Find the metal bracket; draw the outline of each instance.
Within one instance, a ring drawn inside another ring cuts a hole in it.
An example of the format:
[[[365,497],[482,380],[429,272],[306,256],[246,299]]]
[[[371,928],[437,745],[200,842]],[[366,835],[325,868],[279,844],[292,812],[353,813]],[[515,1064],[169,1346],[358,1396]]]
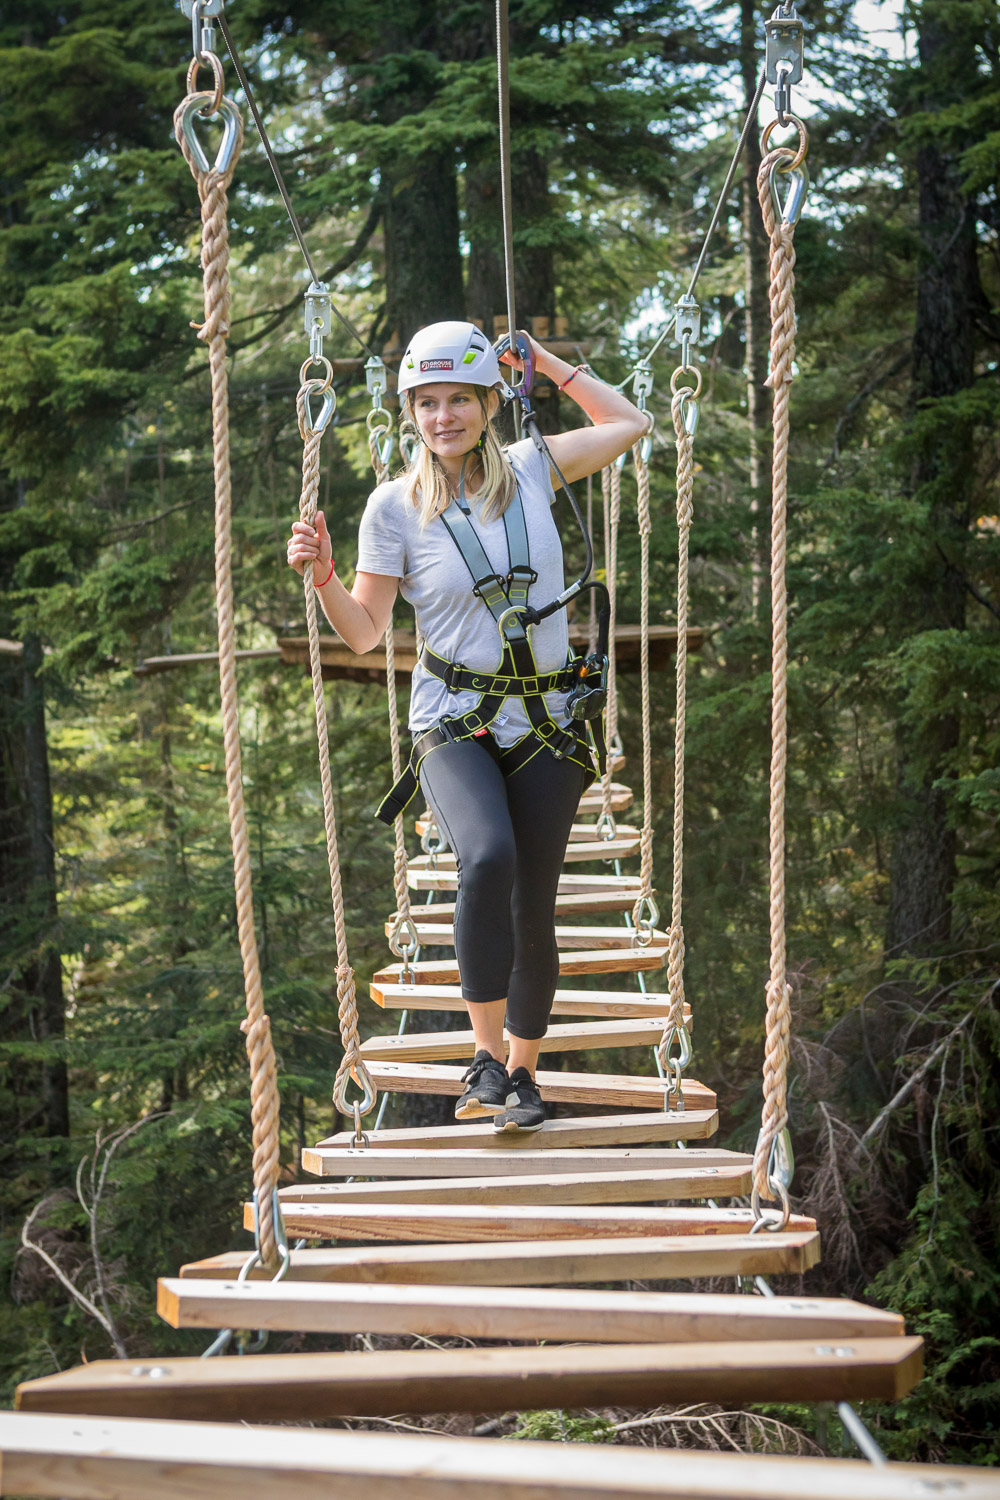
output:
[[[310,353],[314,361],[320,359],[323,354],[323,339],[331,332],[332,322],[332,304],[329,289],[323,282],[312,282],[305,293],[304,322],[305,329],[310,341]]]
[[[683,345],[685,341],[696,342],[700,336],[700,307],[690,294],[683,294],[675,305],[674,337],[677,345]]]
[[[640,410],[645,411],[647,398],[652,392],[654,380],[652,369],[647,365],[640,365],[635,368],[633,383],[633,391],[636,398],[636,404]]]
[[[675,304],[674,340],[682,349],[682,368],[690,369],[690,349],[692,343],[697,343],[700,336],[701,309],[699,305],[690,293],[684,293]]]
[[[803,74],[803,24],[796,11],[792,3],[785,12],[781,5],[765,23],[766,50],[765,55],[766,80],[775,85],[775,107],[779,122],[784,125],[791,110],[791,85],[800,81]]]
[[[373,355],[365,363],[366,386],[369,393],[376,398],[373,404],[378,409],[381,405],[381,397],[385,394],[387,387],[387,377],[385,364],[379,357]]]
[[[803,51],[804,25],[793,4],[786,15],[780,5],[765,23],[765,35],[766,39],[765,62],[766,78],[769,83],[787,85],[800,82],[803,75]],[[787,65],[779,69],[779,64]]]
[[[198,7],[200,18],[206,18],[221,15],[224,11],[224,0],[202,0]],[[195,8],[195,0],[180,0],[180,6],[184,16],[190,19]]]

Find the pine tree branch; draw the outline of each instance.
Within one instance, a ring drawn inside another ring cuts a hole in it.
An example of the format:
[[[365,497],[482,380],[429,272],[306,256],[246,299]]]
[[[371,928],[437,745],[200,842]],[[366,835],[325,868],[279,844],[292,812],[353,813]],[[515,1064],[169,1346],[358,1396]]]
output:
[[[365,223],[352,245],[323,273],[322,281],[329,282],[350,268],[365,250],[382,216],[382,205],[377,196],[372,202]],[[233,355],[261,341],[279,328],[291,313],[302,306],[302,296],[301,292],[282,306],[267,313],[256,313],[234,321],[234,327],[239,323],[267,315],[271,320],[260,330],[241,342],[230,341],[230,348]]]

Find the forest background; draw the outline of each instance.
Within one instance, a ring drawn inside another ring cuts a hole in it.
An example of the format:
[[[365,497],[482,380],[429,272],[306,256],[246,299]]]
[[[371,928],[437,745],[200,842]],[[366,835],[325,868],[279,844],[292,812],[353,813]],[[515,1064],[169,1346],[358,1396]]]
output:
[[[189,47],[188,24],[171,5],[10,0],[0,20],[0,637],[0,897],[4,914],[0,974],[0,1379],[8,1402],[15,1382],[90,1357],[196,1351],[199,1342],[156,1321],[152,1285],[186,1259],[245,1243],[237,1212],[249,1182],[248,1096],[216,683],[212,668],[134,676],[144,658],[213,648],[211,456],[206,359],[189,325],[200,318],[196,191],[170,132]],[[797,235],[798,378],[793,389],[789,579],[791,637],[788,898],[795,1037],[791,1109],[799,1200],[821,1219],[825,1260],[808,1282],[815,1291],[871,1295],[928,1339],[928,1378],[900,1407],[866,1412],[893,1456],[996,1462],[1000,1399],[999,1106],[1000,510],[998,499],[1000,16],[993,0],[922,0],[904,9],[905,46],[883,51],[840,0],[804,4],[811,188]],[[622,381],[686,286],[761,63],[764,11],[754,6],[650,0],[578,10],[560,0],[511,0],[517,299],[523,318],[560,316],[604,379]],[[239,0],[229,14],[317,262],[370,345],[384,349],[427,320],[503,312],[491,6],[471,0],[445,11],[422,0]],[[768,536],[765,244],[756,218],[753,141],[700,281],[706,394],[697,438],[691,617],[708,635],[690,666],[686,874],[687,993],[696,1017],[696,1075],[719,1092],[725,1144],[748,1148],[756,1136],[767,946]],[[265,992],[280,1061],[285,1159],[330,1129],[336,1038],[333,947],[308,685],[299,672],[267,662],[241,664],[242,727]],[[239,645],[252,648],[301,631],[301,587],[283,560],[302,456],[293,412],[306,275],[250,125],[231,196],[234,299],[231,357]],[[388,778],[387,711],[379,688],[335,683],[328,698],[351,952],[360,984],[385,957],[383,919],[392,908],[390,839],[370,813]],[[338,380],[338,416],[325,442],[322,496],[344,575],[369,487],[361,366]],[[655,359],[653,621],[674,619],[673,450],[665,395],[677,352],[668,343]],[[669,886],[672,672],[654,677],[655,808],[660,889]],[[109,1316],[113,1340],[19,1242],[29,1215],[32,1234]],[[104,1278],[98,1287],[74,1177],[80,1160],[108,1170],[93,1218]],[[618,578],[621,618],[639,618],[629,472]],[[640,759],[636,678],[623,677],[622,733],[633,769]],[[541,405],[549,427],[574,421],[573,404],[550,393]],[[610,1069],[653,1068],[626,1054],[599,1059]],[[807,1410],[782,1415],[815,1432]],[[331,352],[358,353],[340,331]]]

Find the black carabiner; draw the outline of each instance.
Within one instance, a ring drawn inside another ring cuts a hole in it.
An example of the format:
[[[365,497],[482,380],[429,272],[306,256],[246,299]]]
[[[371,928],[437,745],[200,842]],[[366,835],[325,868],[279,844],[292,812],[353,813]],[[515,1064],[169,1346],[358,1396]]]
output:
[[[514,336],[513,349],[514,354],[522,363],[523,367],[521,371],[509,366],[511,378],[507,381],[516,395],[526,397],[532,389],[534,374],[534,356],[527,335],[521,331],[517,331]],[[511,349],[511,339],[509,334],[503,334],[493,345],[498,358]]]

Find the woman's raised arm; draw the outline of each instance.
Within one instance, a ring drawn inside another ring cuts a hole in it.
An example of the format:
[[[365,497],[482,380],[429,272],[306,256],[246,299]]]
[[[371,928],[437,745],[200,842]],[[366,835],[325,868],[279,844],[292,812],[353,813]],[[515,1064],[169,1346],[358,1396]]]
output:
[[[581,408],[593,425],[574,428],[545,438],[555,461],[568,481],[572,482],[604,468],[634,444],[647,431],[648,419],[621,393],[580,368],[573,366],[544,349],[534,339],[530,339],[535,358],[535,370],[547,376]],[[553,485],[558,486],[558,477],[553,473]],[[505,355],[503,362],[512,363]]]

